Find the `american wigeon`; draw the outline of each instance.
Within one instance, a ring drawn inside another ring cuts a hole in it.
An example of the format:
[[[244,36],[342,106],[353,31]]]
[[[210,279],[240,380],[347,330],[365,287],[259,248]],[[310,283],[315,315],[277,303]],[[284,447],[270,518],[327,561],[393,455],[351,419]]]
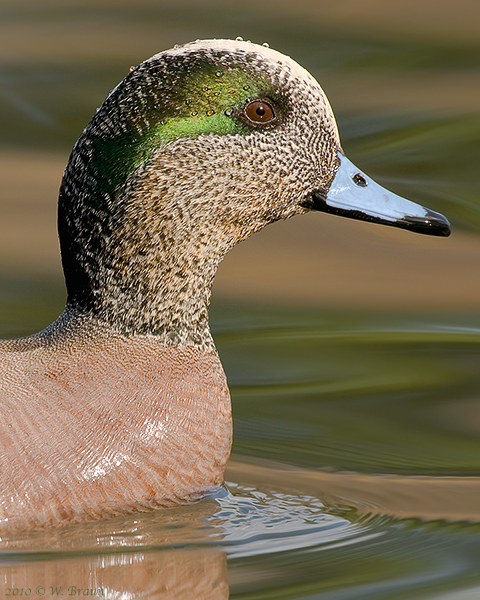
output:
[[[76,143],[64,174],[59,197],[59,232],[68,299],[64,313],[43,332],[24,338],[0,343],[0,394],[2,409],[0,432],[0,527],[30,527],[82,520],[176,504],[198,498],[207,488],[221,483],[231,444],[231,409],[227,382],[208,327],[208,310],[211,288],[218,264],[229,249],[269,223],[316,209],[436,235],[449,235],[449,222],[442,216],[384,190],[346,159],[342,152],[334,116],[321,87],[311,75],[291,59],[267,47],[241,41],[213,40],[195,42],[163,52],[134,68],[108,96]]]

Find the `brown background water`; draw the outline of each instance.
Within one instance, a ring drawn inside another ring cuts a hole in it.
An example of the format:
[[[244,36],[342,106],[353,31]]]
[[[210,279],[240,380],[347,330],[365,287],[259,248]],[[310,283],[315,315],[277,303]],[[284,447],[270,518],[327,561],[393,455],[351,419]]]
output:
[[[56,597],[53,588],[104,589],[108,598],[244,598],[416,598],[463,599],[480,597],[480,397],[480,241],[478,234],[480,223],[480,5],[474,0],[375,1],[219,2],[3,0],[0,5],[0,328],[3,338],[31,333],[48,324],[62,309],[64,295],[56,232],[56,198],[62,171],[73,143],[109,90],[137,63],[160,50],[197,38],[243,36],[291,55],[320,79],[336,113],[344,149],[351,160],[387,187],[448,216],[455,230],[449,239],[436,239],[316,213],[271,226],[233,250],[221,265],[214,290],[211,322],[232,391],[235,430],[234,453],[227,475],[230,493],[220,491],[198,506],[148,516],[3,538],[0,559],[0,595],[10,587],[30,589],[30,597]]]

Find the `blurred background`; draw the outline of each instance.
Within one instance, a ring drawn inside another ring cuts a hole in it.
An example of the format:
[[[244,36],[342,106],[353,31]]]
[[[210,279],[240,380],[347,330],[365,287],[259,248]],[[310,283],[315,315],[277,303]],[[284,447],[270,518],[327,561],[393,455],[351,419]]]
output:
[[[33,584],[61,572],[79,575],[80,586],[92,572],[99,586],[106,570],[105,547],[195,547],[201,556],[171,551],[180,584],[193,589],[192,573],[216,573],[223,584],[209,582],[219,593],[167,596],[205,598],[234,598],[419,599],[465,600],[480,597],[480,553],[478,491],[480,472],[480,87],[480,3],[476,0],[242,0],[0,0],[0,337],[20,336],[39,330],[60,314],[65,298],[56,229],[56,201],[62,173],[73,144],[109,91],[139,62],[164,49],[199,38],[242,38],[262,43],[291,56],[318,78],[335,111],[345,153],[356,165],[387,188],[448,216],[454,230],[450,238],[435,238],[318,213],[271,225],[234,249],[220,265],[212,299],[211,324],[232,393],[234,417],[234,452],[227,476],[233,496],[175,514],[167,536],[165,522],[136,524],[130,537],[93,534],[95,552],[70,561],[24,562],[10,568],[0,561],[0,575]],[[127,564],[134,565],[141,590],[141,559],[155,587],[170,555],[158,553],[109,556],[113,598],[164,598],[161,592],[132,592]],[[24,548],[61,548],[70,534],[53,542],[42,535],[24,538]],[[216,510],[218,545],[205,532],[205,523]],[[356,472],[358,476],[342,475],[346,488],[335,489],[333,473]]]

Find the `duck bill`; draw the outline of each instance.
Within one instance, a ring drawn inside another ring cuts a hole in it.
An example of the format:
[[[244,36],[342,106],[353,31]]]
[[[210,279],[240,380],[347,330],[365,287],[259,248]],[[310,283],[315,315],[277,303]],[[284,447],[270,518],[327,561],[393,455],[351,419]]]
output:
[[[356,219],[379,223],[406,229],[419,233],[438,236],[449,236],[451,232],[450,224],[444,216],[405,199],[387,190],[378,184],[361,171],[343,155],[339,152],[340,165],[333,181],[326,195],[319,192],[314,193],[308,205],[312,209]]]

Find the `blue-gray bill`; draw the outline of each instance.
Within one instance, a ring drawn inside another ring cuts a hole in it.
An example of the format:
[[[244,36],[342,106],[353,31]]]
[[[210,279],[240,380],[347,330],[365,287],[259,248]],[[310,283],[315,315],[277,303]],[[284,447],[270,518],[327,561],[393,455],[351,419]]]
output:
[[[340,165],[327,195],[315,191],[308,203],[309,208],[346,217],[389,225],[424,234],[440,236],[449,236],[451,232],[450,224],[444,216],[413,202],[407,200],[387,190],[378,184],[361,171],[343,155],[339,153]]]

